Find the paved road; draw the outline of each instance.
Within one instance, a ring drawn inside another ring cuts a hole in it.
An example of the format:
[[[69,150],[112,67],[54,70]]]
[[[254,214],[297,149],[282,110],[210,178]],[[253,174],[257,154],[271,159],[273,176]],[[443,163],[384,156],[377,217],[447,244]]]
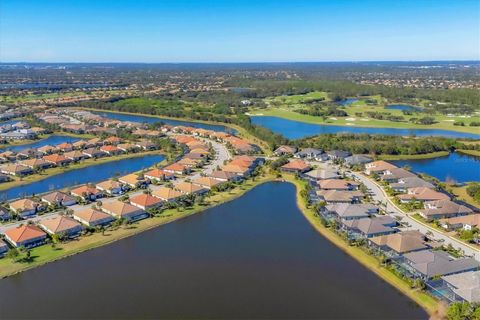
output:
[[[195,174],[191,175],[178,179],[177,179],[175,183],[179,183],[183,181],[188,178],[193,179],[200,177],[201,172],[208,174],[215,170],[216,170],[217,166],[222,166],[225,161],[231,159],[232,157],[226,146],[218,142],[205,139],[202,140],[206,141],[211,143],[216,155],[214,159],[210,161],[207,165],[203,167],[202,171],[196,172]],[[60,212],[64,211],[65,209],[60,210],[62,211],[51,212],[40,216],[36,216],[28,219],[23,220],[0,225],[0,234],[11,228],[16,227],[29,221],[36,223],[40,222],[40,221],[58,216]],[[67,208],[76,212],[92,205],[93,204],[84,205],[80,205],[78,204]],[[128,194],[131,197],[140,194],[144,191],[142,190],[138,190]],[[161,187],[160,185],[158,186],[150,185],[150,189],[154,190]],[[106,200],[110,201],[118,197],[109,197],[111,198],[106,198]]]
[[[480,250],[464,243],[448,235],[441,232],[426,224],[424,224],[414,219],[397,207],[390,199],[380,187],[380,186],[366,176],[362,174],[351,172],[347,172],[363,183],[372,193],[372,199],[383,204],[383,207],[389,215],[402,217],[402,222],[409,223],[407,229],[412,230],[417,230],[424,234],[431,232],[435,240],[443,240],[445,245],[451,244],[456,249],[461,249],[466,255],[473,256],[476,260],[480,261]]]

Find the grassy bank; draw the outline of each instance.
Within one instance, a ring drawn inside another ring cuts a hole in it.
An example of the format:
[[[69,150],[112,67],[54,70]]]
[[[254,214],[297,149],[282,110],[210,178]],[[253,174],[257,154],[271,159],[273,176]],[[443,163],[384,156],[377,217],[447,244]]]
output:
[[[423,154],[409,155],[379,155],[377,158],[381,160],[413,160],[424,159],[428,159],[447,156],[449,155],[449,151],[438,151],[440,152],[435,152]]]
[[[464,186],[449,186],[447,187],[448,191],[449,191],[459,199],[471,205],[478,207],[480,204],[472,197],[468,194],[466,190],[468,186],[466,185]]]
[[[411,288],[409,284],[385,268],[381,266],[378,260],[374,257],[368,254],[359,247],[350,246],[338,235],[324,226],[319,219],[315,217],[313,209],[307,207],[306,202],[302,199],[300,191],[305,188],[306,182],[296,179],[291,175],[284,175],[284,178],[289,182],[295,184],[297,191],[297,202],[298,206],[308,221],[319,233],[345,252],[351,256],[364,266],[373,272],[382,279],[394,287],[414,301],[427,311],[429,314],[433,314],[437,310],[439,302],[428,294]]]
[[[0,191],[9,189],[15,187],[28,184],[39,181],[60,174],[70,171],[83,168],[90,166],[116,161],[124,159],[131,159],[147,155],[160,154],[164,153],[161,151],[151,151],[147,152],[132,153],[115,156],[96,159],[89,159],[83,160],[79,162],[71,164],[65,167],[54,167],[46,169],[41,173],[29,175],[24,177],[11,177],[15,180],[0,184]]]
[[[216,206],[239,197],[256,186],[263,183],[274,180],[273,176],[267,174],[258,178],[255,181],[249,180],[237,187],[227,192],[221,193],[217,193],[206,199],[203,205],[197,204],[190,208],[180,211],[177,209],[170,209],[163,212],[160,216],[146,219],[135,223],[129,226],[121,227],[113,231],[108,230],[103,234],[99,232],[89,235],[83,236],[78,239],[64,243],[58,244],[53,247],[50,245],[46,245],[32,249],[31,254],[32,260],[29,262],[16,262],[6,258],[0,259],[0,279],[56,260],[57,260],[117,241],[124,238],[132,236],[145,231],[194,214],[202,212],[209,208]]]
[[[457,152],[462,154],[469,155],[473,156],[480,157],[480,151],[476,150],[471,150],[460,149],[456,150]]]

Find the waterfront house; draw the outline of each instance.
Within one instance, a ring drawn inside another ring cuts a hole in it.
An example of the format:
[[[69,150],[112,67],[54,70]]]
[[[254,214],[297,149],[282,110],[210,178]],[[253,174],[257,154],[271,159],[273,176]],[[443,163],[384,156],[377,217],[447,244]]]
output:
[[[39,152],[43,155],[51,154],[58,151],[59,151],[56,146],[47,145],[37,148],[38,153]]]
[[[44,169],[48,168],[52,166],[52,164],[42,159],[33,158],[31,159],[24,160],[19,162],[20,164],[30,168],[34,170],[37,169]]]
[[[82,153],[90,158],[98,158],[105,157],[107,154],[104,152],[96,148],[89,148],[84,150],[83,149]]]
[[[114,145],[105,145],[101,147],[100,146],[100,151],[102,151],[111,156],[118,155],[122,153],[123,153],[123,151]]]
[[[0,257],[2,257],[8,252],[9,248],[7,244],[2,240],[0,238]]]
[[[315,192],[319,201],[323,201],[329,204],[334,203],[355,203],[359,202],[362,197],[363,199],[363,194],[359,191],[348,191],[328,190],[319,190]]]
[[[16,153],[13,151],[7,150],[5,151],[0,153],[0,160],[2,160],[2,162],[14,161],[16,158]]]
[[[49,205],[70,206],[71,206],[77,203],[76,199],[74,197],[62,192],[56,191],[49,193],[42,196],[41,195],[41,200]]]
[[[5,221],[11,219],[11,214],[8,209],[2,206],[0,206],[0,221]]]
[[[67,152],[63,154],[65,158],[66,158],[72,161],[77,162],[85,159],[88,158],[88,157],[79,150],[72,150],[74,151]]]
[[[222,184],[222,181],[209,177],[200,177],[193,180],[192,181],[193,184],[198,185],[201,187],[208,189],[212,189],[211,188],[219,185]]]
[[[21,225],[8,230],[4,233],[5,239],[11,244],[16,247],[20,247],[31,248],[42,245],[44,244],[47,237],[47,234],[38,227],[34,225],[27,224],[25,225]]]
[[[96,189],[96,187],[87,185],[83,185],[81,186],[80,186],[70,190],[70,194],[76,197],[82,198],[84,200],[90,201],[94,201],[102,197],[104,193],[100,190]]]
[[[157,168],[147,171],[144,175],[145,178],[150,180],[151,181],[155,181],[159,182],[169,180],[175,179],[175,177],[173,173],[165,172],[164,170]]]
[[[0,172],[5,174],[17,176],[23,176],[28,175],[33,173],[32,169],[26,166],[16,163],[12,163],[14,164],[10,164],[0,167]]]
[[[133,144],[129,143],[122,143],[117,145],[117,148],[124,152],[134,152],[139,150],[139,148]]]
[[[67,158],[63,155],[59,154],[50,154],[52,155],[47,155],[43,157],[44,160],[54,165],[59,166],[63,166],[68,164],[72,162],[72,160]]]
[[[156,145],[152,142],[148,140],[142,140],[135,143],[135,146],[143,150],[148,151],[154,150],[157,149]]]
[[[87,140],[87,144],[91,146],[92,147],[101,146],[103,144],[100,138],[94,138]]]
[[[57,149],[62,151],[63,152],[68,152],[73,150],[73,145],[71,143],[66,142],[56,145],[56,147]]]
[[[81,210],[73,213],[73,218],[81,223],[91,227],[104,226],[108,225],[115,220],[112,216],[101,211],[91,208],[85,208]]]
[[[458,230],[456,229],[470,230],[480,227],[480,214],[476,213],[477,214],[469,214],[467,215],[441,219],[439,222],[442,227],[448,230]]]
[[[228,164],[221,167],[222,171],[229,173],[234,174],[242,178],[245,177],[246,177],[250,174],[251,170],[250,168],[237,165]]]
[[[304,159],[314,160],[315,159],[322,154],[323,154],[323,151],[319,149],[311,148],[305,148],[300,151],[295,153],[294,156],[295,158]]]
[[[327,180],[322,180],[318,181],[318,185],[320,189],[327,190],[349,191],[353,190],[357,190],[360,184],[356,182],[351,180],[333,179],[325,179]]]
[[[278,156],[288,155],[292,155],[296,153],[297,152],[297,148],[293,146],[282,145],[275,150],[274,149],[274,154]]]
[[[443,276],[442,279],[443,282],[450,292],[443,292],[450,301],[466,301],[473,304],[477,304],[480,303],[480,271],[470,271],[457,274]]]
[[[383,174],[385,171],[390,170],[397,168],[396,166],[388,162],[381,160],[377,161],[376,161],[365,164],[365,172],[367,175],[378,174]]]
[[[37,158],[42,156],[42,153],[38,152],[37,149],[33,148],[27,148],[17,152],[16,156],[19,160],[20,159]]]
[[[303,176],[309,180],[314,182],[318,180],[329,179],[340,179],[341,177],[336,170],[324,169],[315,169],[305,173]]]
[[[103,181],[96,184],[96,188],[99,190],[104,192],[110,195],[120,195],[124,193],[125,189],[122,183],[118,181],[112,179],[108,179],[108,180]]]
[[[118,181],[127,186],[134,189],[137,188],[142,188],[146,187],[148,183],[147,182],[142,174],[141,174],[131,173],[133,174],[128,174],[124,176],[118,178]]]
[[[396,232],[397,230],[389,226],[393,223],[389,220],[385,220],[380,217],[373,217],[371,218],[367,218],[346,220],[343,222],[343,226],[347,231],[350,237],[357,238],[370,238],[385,235],[392,234]]]
[[[417,176],[413,173],[409,171],[402,168],[392,168],[394,169],[389,169],[383,172],[383,173],[380,177],[381,180],[389,183],[393,183],[397,182],[401,179],[404,178],[408,178],[415,177]]]
[[[188,174],[190,171],[191,170],[187,167],[183,165],[177,163],[173,163],[163,168],[164,171],[168,173],[171,173],[175,174],[180,175]]]
[[[358,155],[353,155],[345,158],[344,163],[349,167],[351,167],[359,165],[364,165],[368,163],[372,162],[372,158],[368,156],[360,154],[356,154]]]
[[[335,203],[335,204],[326,205],[321,211],[322,215],[327,218],[333,218],[338,221],[342,221],[359,219],[366,218],[370,217],[379,212],[379,208],[375,205],[366,203],[366,204]]]
[[[8,182],[12,180],[9,176],[4,174],[0,174],[0,183],[3,183]]]
[[[109,201],[104,202],[101,207],[101,210],[117,218],[122,218],[130,222],[137,221],[148,217],[148,214],[143,210],[131,204],[120,201],[116,199],[115,200]]]
[[[424,202],[429,201],[446,200],[450,200],[449,196],[443,193],[436,191],[432,189],[423,187],[417,188],[409,188],[406,194],[402,194],[397,196],[401,203],[408,203],[414,201],[419,201]]]
[[[81,150],[88,147],[92,147],[95,145],[87,143],[88,142],[84,140],[80,140],[72,143],[73,148],[77,150]]]
[[[309,171],[311,169],[310,165],[305,162],[302,160],[293,160],[278,168],[282,171],[286,172],[299,174],[302,173]]]
[[[429,247],[426,242],[425,236],[417,230],[409,230],[391,234],[378,236],[369,239],[370,246],[376,248],[391,258],[397,258],[401,255],[411,252],[423,250],[428,249]]]
[[[409,176],[411,177],[402,178],[398,179],[398,182],[392,183],[390,184],[390,188],[394,191],[396,192],[405,193],[411,188],[418,188],[423,187],[432,189],[436,187],[433,184],[422,179],[417,176]]]
[[[208,192],[208,189],[205,188],[199,185],[194,184],[189,182],[180,182],[180,183],[174,186],[174,188],[184,194],[195,194],[199,195],[204,194]]]
[[[184,195],[183,194],[183,193],[174,189],[166,187],[162,187],[152,192],[152,196],[156,197],[164,201],[168,202],[172,202],[177,200]]]
[[[403,255],[403,260],[401,264],[410,275],[415,278],[420,278],[426,281],[436,277],[443,276],[465,272],[478,270],[480,266],[479,262],[472,258],[453,258],[446,252],[442,251],[422,250],[423,251],[418,251],[407,253]]]
[[[104,145],[117,145],[121,143],[122,141],[121,139],[115,136],[110,136],[103,141]]]
[[[56,235],[62,238],[74,238],[79,236],[84,229],[84,228],[79,222],[69,217],[60,215],[52,218],[43,219],[39,224],[40,227],[50,235]]]
[[[222,182],[231,181],[235,181],[233,182],[239,181],[242,179],[241,176],[238,175],[233,172],[232,172],[216,170],[209,174],[209,177],[213,178]]]
[[[468,215],[474,212],[471,209],[463,205],[454,202],[448,199],[443,199],[445,200],[429,201],[424,203],[425,210],[420,210],[419,214],[426,219],[430,221],[436,219],[448,218],[467,215]]]
[[[35,215],[39,212],[43,210],[45,208],[39,202],[31,200],[32,199],[20,199],[9,203],[9,208],[14,212],[21,218],[24,219]]]
[[[137,195],[130,198],[129,200],[130,204],[131,204],[141,209],[146,210],[152,208],[158,207],[162,204],[163,200],[148,194],[147,194],[142,193]]]

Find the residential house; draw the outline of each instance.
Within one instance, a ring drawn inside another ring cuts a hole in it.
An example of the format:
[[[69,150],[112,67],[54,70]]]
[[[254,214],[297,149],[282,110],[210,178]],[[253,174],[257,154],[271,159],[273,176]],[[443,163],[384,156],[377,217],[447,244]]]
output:
[[[445,218],[440,220],[440,225],[444,228],[448,230],[458,230],[456,229],[470,230],[480,227],[480,214],[476,213],[475,214],[471,214],[449,218]]]
[[[275,150],[274,149],[274,154],[278,156],[288,155],[292,155],[296,153],[297,152],[297,148],[293,146],[282,145]]]
[[[363,193],[359,191],[348,191],[328,190],[319,190],[315,192],[319,201],[323,201],[329,204],[338,203],[358,203],[363,197]]]
[[[72,143],[73,148],[77,150],[81,150],[87,148],[87,147],[91,147],[95,146],[93,144],[89,144],[87,141],[83,140],[79,140],[77,141]]]
[[[294,154],[294,156],[295,158],[304,159],[314,160],[315,159],[322,154],[323,154],[323,151],[319,149],[311,148],[306,148],[299,151]]]
[[[62,192],[56,191],[46,194],[41,197],[41,200],[49,205],[70,206],[71,206],[77,203],[76,199],[74,197]]]
[[[104,157],[108,154],[96,148],[89,148],[84,150],[83,149],[82,153],[90,158],[99,158]]]
[[[312,181],[323,180],[340,179],[341,177],[336,170],[324,169],[315,169],[305,173],[304,175],[308,180]]]
[[[101,211],[91,208],[85,208],[75,213],[74,211],[73,218],[81,223],[91,227],[104,226],[108,225],[115,220],[112,216]]]
[[[47,145],[37,148],[37,151],[44,155],[51,154],[58,151],[57,147],[49,145]]]
[[[34,201],[30,199],[20,199],[9,203],[10,210],[11,210],[17,214],[20,218],[24,219],[35,215],[39,212],[43,210],[44,208],[41,204],[41,203]]]
[[[105,145],[101,147],[100,146],[100,151],[102,151],[111,156],[118,155],[124,152],[116,146],[114,145]]]
[[[136,146],[141,149],[144,150],[148,151],[155,150],[157,147],[154,143],[148,140],[142,140],[137,142],[136,141],[135,146]]]
[[[175,177],[173,173],[166,172],[161,169],[155,168],[146,172],[144,175],[145,178],[150,180],[151,181],[155,181],[159,182],[164,181],[175,179]]]
[[[432,189],[423,187],[417,188],[409,188],[406,194],[402,194],[397,196],[401,203],[408,203],[414,201],[418,201],[422,202],[442,200],[450,200],[449,196],[443,193],[436,191]]]
[[[237,175],[236,173],[232,172],[216,170],[209,174],[209,177],[213,178],[222,182],[231,181],[235,181],[233,182],[239,181],[242,179],[241,176]]]
[[[138,174],[132,173],[133,174],[128,174],[124,176],[118,178],[118,181],[122,183],[130,188],[134,189],[137,188],[143,188],[147,186],[147,181],[142,174]]]
[[[219,185],[223,183],[222,181],[209,177],[200,177],[193,180],[192,179],[192,183],[199,186],[207,189],[211,189],[211,188]]]
[[[24,160],[18,163],[20,163],[20,164],[30,168],[34,170],[37,169],[44,169],[48,168],[52,166],[52,164],[42,159],[33,158],[31,159]]]
[[[200,166],[200,162],[199,161],[188,158],[183,158],[176,162],[179,164],[192,169]]]
[[[130,204],[131,204],[141,209],[146,210],[152,208],[158,207],[162,204],[163,200],[148,194],[147,194],[142,193],[137,195],[130,198]]]
[[[344,163],[349,167],[357,166],[360,165],[364,165],[368,163],[372,162],[372,158],[368,156],[360,154],[356,154],[358,155],[353,155],[345,158],[345,159]]]
[[[391,234],[378,236],[369,239],[370,245],[378,249],[384,253],[391,258],[397,258],[406,253],[418,251],[428,249],[429,247],[423,234],[416,230],[409,230]]]
[[[392,221],[390,220],[385,221],[379,217],[371,217],[373,218],[368,218],[345,220],[343,223],[343,227],[348,231],[349,235],[355,238],[370,238],[385,235],[392,234],[396,232],[397,230],[391,227]]]
[[[57,166],[63,166],[68,164],[72,162],[72,160],[67,158],[63,155],[59,154],[50,154],[52,155],[47,155],[42,158],[45,160],[45,161]]]
[[[0,221],[5,221],[11,219],[11,212],[10,214],[9,210],[2,206],[0,206]]]
[[[229,164],[228,164],[223,166],[222,165],[221,170],[224,172],[231,173],[229,174],[234,174],[240,177],[241,178],[247,177],[251,173],[251,169],[247,167],[237,165]]]
[[[415,177],[417,176],[413,173],[409,171],[402,168],[392,168],[394,169],[389,169],[383,172],[383,173],[380,177],[381,180],[390,183],[395,183],[399,181],[400,179],[407,178]]]
[[[433,184],[422,179],[417,176],[410,176],[412,177],[401,178],[397,181],[399,182],[392,183],[391,182],[390,187],[393,191],[398,192],[405,193],[407,192],[409,188],[418,188],[423,187],[432,189],[436,187]]]
[[[188,174],[190,171],[191,170],[187,167],[183,165],[177,163],[173,163],[163,168],[164,172],[180,175]]]
[[[72,151],[74,147],[73,146],[71,143],[65,142],[64,143],[58,144],[56,147],[57,149],[62,151],[63,152],[67,152]]]
[[[120,201],[116,199],[112,201],[104,202],[101,207],[101,210],[117,218],[122,218],[130,222],[137,221],[148,217],[148,214],[143,210],[131,204]]]
[[[205,188],[199,185],[194,184],[189,182],[180,182],[180,183],[174,186],[174,188],[184,194],[195,194],[199,195],[204,194],[208,192],[208,189]]]
[[[333,218],[338,221],[342,221],[359,219],[366,218],[370,217],[379,212],[379,208],[372,204],[361,204],[339,203],[327,205],[321,210],[322,215],[327,218]]]
[[[444,284],[449,288],[451,292],[453,297],[452,301],[464,301],[468,302],[472,304],[476,304],[480,303],[480,271],[470,271],[466,272],[444,276],[442,278]]]
[[[0,174],[0,183],[3,183],[8,182],[12,180],[9,176],[4,174]]]
[[[367,175],[378,174],[383,174],[385,171],[390,170],[397,168],[396,166],[388,162],[381,160],[377,161],[376,161],[365,164],[365,172]]]
[[[124,152],[128,153],[129,152],[133,152],[138,151],[139,148],[135,145],[130,143],[122,143],[117,145],[117,148]]]
[[[334,179],[328,179],[324,180],[320,180],[318,181],[318,185],[321,189],[326,190],[330,190],[347,191],[358,190],[360,184],[352,180]]]
[[[166,187],[162,187],[152,192],[152,196],[156,197],[164,201],[169,202],[173,202],[177,200],[184,195],[183,194],[183,193],[174,189]]]
[[[447,199],[432,201],[425,202],[424,205],[425,209],[421,210],[419,213],[421,216],[430,221],[430,220],[447,218],[468,215],[474,212],[471,209],[465,206],[452,201],[447,198]]]
[[[72,218],[65,216],[60,215],[55,217],[41,220],[39,226],[48,233],[52,235],[56,235],[62,238],[74,238],[79,236],[84,229],[84,227],[78,222]]]
[[[326,152],[330,160],[343,160],[348,157],[352,155],[350,152],[342,150],[332,150]]]
[[[32,248],[38,246],[43,245],[48,235],[38,227],[34,225],[27,224],[25,225],[21,225],[8,230],[4,234],[6,240],[11,244],[16,247]]]
[[[303,173],[308,171],[311,169],[310,165],[305,162],[302,160],[293,160],[288,163],[280,167],[280,170],[285,172],[296,173],[298,174]]]
[[[0,167],[0,172],[5,174],[17,176],[23,176],[28,175],[33,173],[32,169],[26,166],[16,163],[12,163],[14,164],[10,164]]]
[[[87,185],[83,185],[70,190],[70,194],[76,197],[82,198],[84,200],[90,201],[94,201],[102,197],[103,197],[103,192],[100,190],[96,189],[96,187]]]
[[[8,251],[9,250],[8,246],[4,241],[0,239],[0,257],[4,256]]]
[[[96,189],[97,189],[110,195],[119,195],[123,194],[125,190],[124,186],[121,182],[111,179],[107,179],[109,180],[106,180],[96,184]]]

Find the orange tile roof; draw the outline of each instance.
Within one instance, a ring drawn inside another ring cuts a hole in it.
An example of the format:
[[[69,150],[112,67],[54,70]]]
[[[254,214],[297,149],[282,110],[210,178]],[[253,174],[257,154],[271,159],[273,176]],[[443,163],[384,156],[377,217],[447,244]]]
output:
[[[172,200],[181,197],[183,194],[180,192],[171,188],[163,187],[160,188],[152,192],[152,195],[159,198],[163,200]]]
[[[42,231],[39,227],[32,225],[23,225],[7,230],[5,233],[6,236],[13,241],[17,243],[44,236],[46,236],[46,233]]]
[[[163,201],[151,195],[142,193],[138,195],[131,198],[130,199],[130,203],[139,205],[145,207],[155,206],[161,203]]]
[[[295,170],[305,170],[311,167],[305,162],[301,160],[293,160],[286,164],[281,167],[281,168]]]
[[[51,232],[55,233],[59,233],[64,232],[77,227],[81,226],[81,224],[73,219],[65,216],[57,216],[57,217],[41,220],[40,224],[43,228],[47,229]]]

